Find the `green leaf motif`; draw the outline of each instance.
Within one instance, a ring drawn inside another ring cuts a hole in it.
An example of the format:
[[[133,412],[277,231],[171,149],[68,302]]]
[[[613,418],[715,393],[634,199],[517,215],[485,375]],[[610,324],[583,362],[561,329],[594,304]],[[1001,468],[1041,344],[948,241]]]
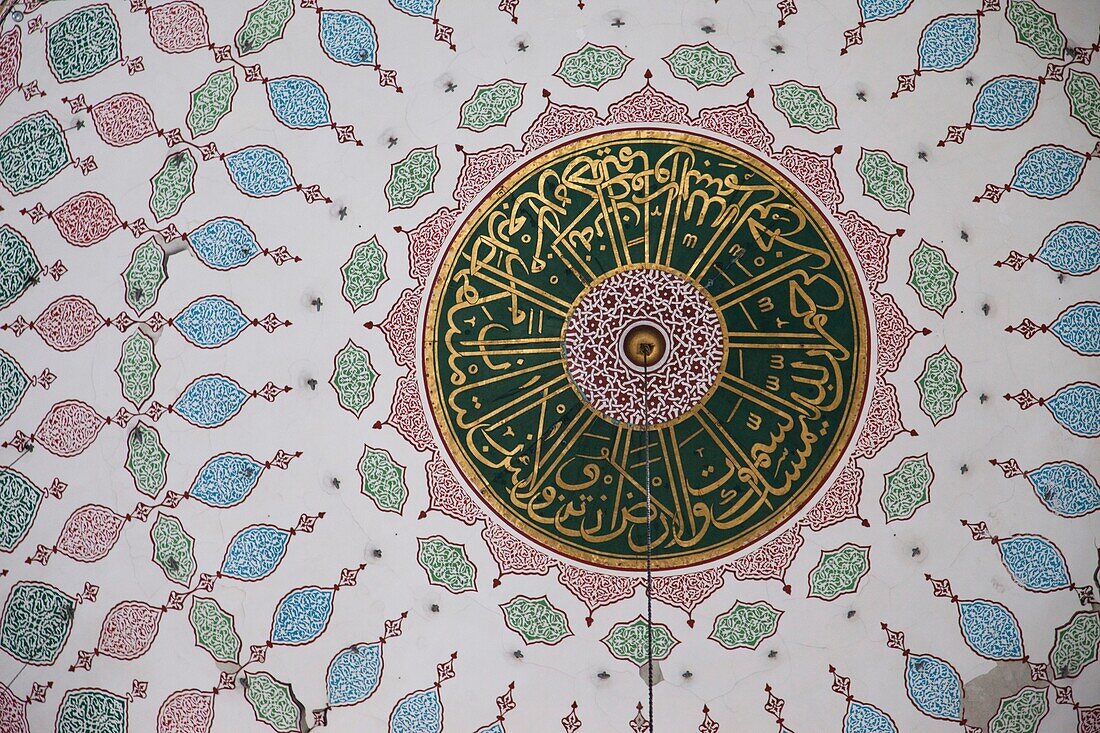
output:
[[[234,42],[240,57],[261,51],[269,44],[283,37],[286,25],[294,14],[294,0],[268,0],[248,12],[243,24],[235,36]]]
[[[90,77],[121,60],[120,29],[115,15],[107,4],[101,3],[80,8],[49,24],[46,28],[46,57],[52,72],[59,82],[70,82]]]
[[[12,304],[28,290],[38,278],[43,268],[28,240],[19,232],[8,224],[0,225],[0,310]]]
[[[1029,686],[1022,689],[1016,694],[1001,700],[997,712],[989,722],[989,733],[1035,733],[1039,723],[1048,711],[1047,690],[1043,688]]]
[[[609,81],[620,78],[633,59],[615,46],[598,46],[587,42],[581,49],[565,56],[554,75],[562,79],[567,85],[575,87],[587,87],[598,90]]]
[[[168,155],[160,171],[151,178],[152,191],[149,204],[150,209],[157,221],[161,221],[178,213],[182,205],[194,192],[194,180],[197,169],[197,163],[192,153],[187,149]]]
[[[146,425],[139,421],[130,432],[127,439],[128,452],[125,467],[133,479],[138,491],[155,499],[167,482],[166,467],[169,456],[156,429]]]
[[[301,711],[294,697],[289,684],[277,680],[267,672],[245,673],[246,683],[245,697],[251,705],[257,720],[267,724],[279,733],[296,733],[301,730]]]
[[[870,566],[869,555],[870,547],[847,543],[835,549],[822,552],[817,565],[809,573],[809,597],[814,597],[829,601],[833,600],[842,595],[855,592],[861,580],[869,571]]]
[[[1031,0],[1009,0],[1006,10],[1006,17],[1014,29],[1017,42],[1032,48],[1042,59],[1062,59],[1067,45],[1067,39],[1058,26],[1055,14],[1046,10]]]
[[[858,173],[863,181],[864,195],[874,199],[886,210],[908,212],[914,195],[913,189],[908,179],[907,167],[903,164],[897,163],[886,151],[863,149],[857,168]]]
[[[32,525],[45,495],[43,491],[21,473],[9,467],[0,467],[0,551],[12,552],[24,538]]]
[[[411,207],[423,196],[433,191],[435,178],[440,168],[436,147],[414,149],[402,160],[391,165],[390,177],[385,188],[385,194],[390,210]]]
[[[932,421],[934,425],[949,417],[955,413],[958,402],[966,391],[965,386],[961,379],[962,365],[945,347],[926,359],[924,367],[916,382],[920,395],[920,408]]]
[[[427,574],[430,584],[443,587],[455,594],[476,590],[476,568],[467,556],[464,546],[452,543],[438,535],[426,538],[418,538],[419,549],[417,559]]]
[[[231,109],[233,99],[238,87],[233,67],[211,73],[203,83],[190,94],[190,108],[185,122],[195,138],[213,131],[224,117]]]
[[[733,79],[742,74],[732,54],[716,49],[709,41],[693,45],[681,45],[663,59],[666,63],[674,77],[688,81],[697,89],[709,86],[723,86],[730,83]]]
[[[1100,83],[1096,76],[1070,68],[1068,77],[1065,83],[1065,92],[1069,100],[1071,116],[1084,124],[1093,136],[1100,137]]]
[[[738,600],[729,610],[715,619],[713,630],[709,637],[727,649],[747,648],[756,649],[762,640],[776,633],[782,612],[763,600],[752,603],[744,603]]]
[[[1054,644],[1050,653],[1050,664],[1057,679],[1069,678],[1078,676],[1084,668],[1096,660],[1100,643],[1100,611],[1078,611],[1066,624],[1056,629]]]
[[[527,645],[539,643],[553,645],[573,635],[565,613],[551,604],[545,595],[535,598],[519,595],[500,605],[507,627],[521,636]]]
[[[100,689],[81,689],[77,688],[66,693],[59,707],[56,724],[56,733],[84,733],[85,731],[97,733],[127,733],[127,699]]]
[[[0,183],[13,195],[20,195],[41,186],[59,173],[72,162],[64,134],[58,121],[48,112],[40,112],[23,118],[10,125],[0,136],[0,151],[4,151],[0,158]]]
[[[34,581],[18,581],[10,589],[0,622],[0,648],[20,662],[38,665],[54,664],[67,640],[72,628],[77,601],[50,585]]]
[[[167,279],[166,258],[164,251],[152,237],[135,249],[129,265],[121,275],[125,285],[125,299],[128,305],[140,315],[156,302],[161,288]]]
[[[884,476],[885,489],[879,501],[888,522],[910,519],[917,509],[929,503],[931,485],[934,478],[934,473],[928,459],[928,453],[918,456],[911,456],[903,459],[897,467]]]
[[[641,668],[649,659],[649,627],[646,619],[639,615],[633,621],[616,623],[602,641],[614,657],[630,661]],[[658,661],[666,659],[678,642],[666,625],[655,622],[652,626],[652,639],[653,659]]]
[[[469,129],[476,132],[480,132],[492,127],[506,125],[509,118],[522,105],[524,85],[508,79],[502,79],[490,85],[479,85],[472,96],[461,106],[459,127]]]
[[[16,359],[6,352],[0,349],[0,424],[6,422],[18,407],[31,384],[30,378]]]
[[[361,492],[373,501],[377,508],[383,511],[401,514],[409,494],[405,481],[405,467],[398,464],[386,450],[364,446],[364,451],[358,464],[358,470],[361,480]]]
[[[115,370],[120,382],[123,397],[140,410],[143,403],[151,397],[154,390],[155,378],[160,366],[155,354],[153,340],[143,332],[138,330],[123,342],[119,363]]]
[[[336,393],[339,405],[359,418],[364,410],[372,403],[374,395],[373,387],[378,376],[371,363],[369,353],[349,339],[348,343],[334,357],[334,370],[329,382]]]
[[[773,104],[786,118],[790,127],[803,127],[817,134],[832,129],[838,129],[837,118],[837,110],[834,104],[825,97],[820,87],[804,85],[796,81],[791,80],[778,85],[771,85]]]
[[[341,268],[343,283],[342,294],[355,311],[375,300],[379,288],[388,280],[386,269],[386,252],[380,245],[375,236],[368,240],[357,244],[353,249],[349,258]]]
[[[226,663],[238,663],[242,643],[235,629],[235,624],[233,616],[221,608],[215,599],[195,596],[193,600],[189,618],[195,637],[196,645],[208,652],[215,661]]]
[[[188,587],[197,567],[194,551],[195,539],[185,531],[179,518],[159,512],[150,534],[153,545],[153,562],[160,567],[168,579],[183,586]]]
[[[948,261],[946,252],[941,248],[922,240],[910,257],[911,273],[907,284],[915,291],[923,307],[933,311],[943,317],[956,299],[955,284],[959,273]]]

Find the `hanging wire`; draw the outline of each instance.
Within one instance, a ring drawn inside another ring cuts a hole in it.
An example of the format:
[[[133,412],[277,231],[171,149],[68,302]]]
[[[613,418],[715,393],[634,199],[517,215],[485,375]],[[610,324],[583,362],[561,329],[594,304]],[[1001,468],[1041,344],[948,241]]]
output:
[[[643,342],[640,347],[643,357],[643,418],[645,425],[645,480],[647,519],[646,568],[647,622],[647,681],[649,724],[649,732],[653,733],[653,711],[654,707],[653,684],[653,618],[652,531],[651,460],[650,452],[651,440],[648,409],[649,395],[649,383],[648,374],[649,358],[652,352],[652,345]]]

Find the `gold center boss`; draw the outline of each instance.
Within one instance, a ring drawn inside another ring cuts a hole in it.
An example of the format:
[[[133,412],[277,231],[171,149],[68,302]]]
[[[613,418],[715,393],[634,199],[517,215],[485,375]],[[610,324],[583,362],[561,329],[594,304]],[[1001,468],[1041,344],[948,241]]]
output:
[[[867,309],[851,259],[819,209],[774,167],[741,148],[698,134],[657,128],[602,132],[541,152],[505,178],[468,216],[444,253],[427,301],[422,337],[424,375],[431,412],[446,450],[466,481],[501,518],[521,534],[567,557],[602,567],[642,570],[647,546],[646,476],[652,491],[652,556],[655,569],[682,568],[733,553],[767,534],[806,504],[838,464],[855,430],[867,389],[870,352]]]

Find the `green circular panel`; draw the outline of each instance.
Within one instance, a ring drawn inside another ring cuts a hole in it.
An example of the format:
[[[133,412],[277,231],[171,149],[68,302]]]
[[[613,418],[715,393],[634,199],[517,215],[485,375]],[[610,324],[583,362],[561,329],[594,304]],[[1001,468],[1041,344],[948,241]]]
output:
[[[818,208],[771,164],[725,142],[689,132],[640,128],[599,133],[542,152],[505,178],[468,216],[443,255],[427,299],[422,338],[424,373],[432,417],[453,463],[489,507],[518,532],[569,558],[604,567],[643,570],[647,544],[647,485],[651,487],[653,566],[659,570],[684,567],[721,557],[757,541],[803,507],[835,469],[856,428],[867,389],[870,342],[866,304],[851,259]]]

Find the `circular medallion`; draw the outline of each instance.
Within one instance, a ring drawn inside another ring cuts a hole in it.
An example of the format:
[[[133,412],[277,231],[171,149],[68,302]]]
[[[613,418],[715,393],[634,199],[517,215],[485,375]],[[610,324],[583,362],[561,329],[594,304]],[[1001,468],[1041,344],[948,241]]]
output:
[[[867,387],[871,347],[866,303],[850,256],[818,207],[772,165],[738,147],[695,133],[654,128],[601,132],[541,152],[507,176],[471,211],[445,250],[430,286],[422,322],[423,367],[431,416],[452,463],[482,500],[519,533],[567,557],[603,567],[636,570],[646,565],[647,529],[652,529],[652,567],[671,570],[715,559],[755,543],[793,515],[825,484],[840,462],[859,421]],[[647,485],[651,493],[652,519],[647,523]]]

